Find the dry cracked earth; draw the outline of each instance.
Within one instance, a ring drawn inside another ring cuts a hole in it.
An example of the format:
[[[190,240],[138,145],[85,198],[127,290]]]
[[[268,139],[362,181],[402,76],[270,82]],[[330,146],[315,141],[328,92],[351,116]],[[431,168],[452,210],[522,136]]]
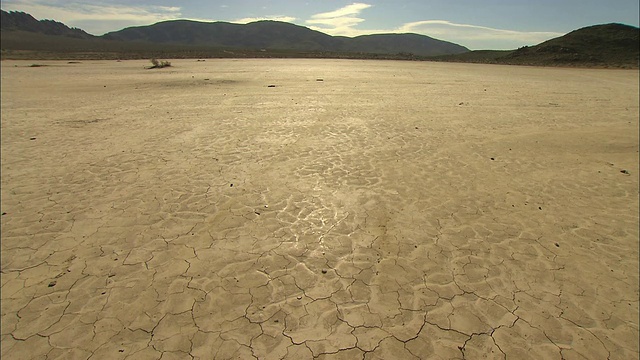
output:
[[[387,61],[293,60],[209,60],[176,60],[171,68],[146,70],[142,61],[37,62],[2,61],[1,184],[1,358],[6,359],[633,359],[639,356],[638,181],[638,71],[567,69]]]

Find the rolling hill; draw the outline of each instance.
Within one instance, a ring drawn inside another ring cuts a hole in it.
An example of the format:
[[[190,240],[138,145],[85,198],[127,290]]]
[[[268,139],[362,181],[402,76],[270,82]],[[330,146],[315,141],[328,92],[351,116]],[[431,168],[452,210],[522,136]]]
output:
[[[640,29],[630,26],[616,23],[585,27],[571,32],[563,36],[549,40],[532,47],[523,47],[506,56],[504,61],[514,64],[555,64],[559,65],[575,63],[598,65],[608,65],[612,66],[638,63],[640,51]]]
[[[90,39],[95,36],[89,34],[78,28],[71,28],[62,23],[52,20],[38,20],[29,14],[22,12],[7,12],[2,9],[0,17],[0,31],[24,31],[50,35],[57,35],[81,39]]]
[[[183,20],[161,22],[148,26],[132,27],[106,34],[102,38],[113,40],[176,44],[253,49],[269,49],[309,51],[318,51],[385,54],[409,53],[419,56],[432,56],[446,54],[457,54],[470,51],[463,46],[417,34],[382,34],[361,36],[353,38],[332,36],[301,26],[283,22],[265,20],[246,24],[237,24],[222,22],[209,23]]]
[[[30,15],[22,12],[7,12],[3,10],[0,26],[3,59],[105,59],[162,57],[167,58],[243,57],[260,58],[268,57],[390,59],[401,59],[522,65],[639,68],[640,28],[617,23],[589,26],[539,44],[506,51],[486,50],[471,51],[460,45],[417,34],[378,34],[353,37],[332,36],[298,25],[275,21],[260,21],[247,24],[239,24],[223,22],[200,22],[184,20],[165,21],[146,26],[131,27],[99,36],[95,36],[52,20],[37,20]]]
[[[590,26],[579,29],[560,37],[554,38],[534,46],[524,47],[510,51],[495,51],[487,50],[473,51],[462,54],[440,56],[434,60],[447,61],[488,63],[520,65],[548,66],[616,67],[627,68],[638,68],[640,59],[640,29],[632,26],[615,23]]]
[[[86,43],[77,42],[72,44],[67,40],[57,39],[67,45],[67,50],[73,48],[77,51],[94,50],[98,47],[104,47],[107,52],[119,48],[130,48],[134,42],[140,48],[165,49],[172,54],[187,47],[206,53],[215,55],[225,49],[242,50],[249,53],[264,50],[270,50],[279,53],[311,52],[334,56],[338,54],[353,54],[349,56],[370,57],[355,54],[373,54],[392,55],[402,53],[400,57],[415,56],[428,56],[469,52],[466,47],[418,34],[398,34],[370,35],[353,38],[332,36],[301,26],[285,22],[271,21],[261,21],[245,24],[238,24],[223,22],[201,22],[185,20],[166,21],[146,26],[131,27],[99,36],[94,36],[82,31],[51,20],[36,20],[31,15],[21,12],[7,12],[3,10],[0,28],[4,50],[22,50],[35,51],[39,48],[44,51],[55,49],[56,39],[49,36],[61,36],[87,40]],[[46,35],[39,38],[29,32]]]

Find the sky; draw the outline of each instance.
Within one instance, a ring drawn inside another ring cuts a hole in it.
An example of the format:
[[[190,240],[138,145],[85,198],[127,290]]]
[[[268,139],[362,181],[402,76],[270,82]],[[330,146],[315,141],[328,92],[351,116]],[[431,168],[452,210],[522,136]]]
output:
[[[25,11],[38,19],[52,19],[97,35],[133,26],[148,25],[165,20],[186,19],[200,21],[221,21],[244,23],[260,20],[276,20],[290,22],[332,35],[353,36],[380,33],[416,33],[459,44],[472,50],[489,49],[513,49],[527,45],[534,45],[585,26],[615,22],[639,27],[640,1],[635,0],[363,0],[358,2],[335,0],[314,1],[308,0],[72,0],[0,0],[2,11]]]

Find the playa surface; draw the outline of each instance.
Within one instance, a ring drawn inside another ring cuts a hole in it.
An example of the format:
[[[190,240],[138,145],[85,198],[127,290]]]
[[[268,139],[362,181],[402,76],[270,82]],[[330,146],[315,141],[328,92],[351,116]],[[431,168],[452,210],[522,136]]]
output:
[[[171,68],[146,70],[147,61],[2,61],[1,126],[1,358],[6,359],[375,359],[486,358],[495,359],[629,359],[638,357],[638,236],[638,71],[569,69],[390,61],[302,60],[209,60],[176,60]]]

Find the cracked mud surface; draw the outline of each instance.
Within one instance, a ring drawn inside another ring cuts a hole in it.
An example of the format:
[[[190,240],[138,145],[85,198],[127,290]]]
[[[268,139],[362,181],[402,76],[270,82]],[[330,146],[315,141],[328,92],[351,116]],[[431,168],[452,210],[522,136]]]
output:
[[[1,358],[6,359],[451,359],[629,359],[638,357],[638,72],[403,62],[304,60],[179,60],[169,69],[143,71],[143,61],[46,62],[52,66],[31,69],[28,62],[2,61],[1,298]]]

